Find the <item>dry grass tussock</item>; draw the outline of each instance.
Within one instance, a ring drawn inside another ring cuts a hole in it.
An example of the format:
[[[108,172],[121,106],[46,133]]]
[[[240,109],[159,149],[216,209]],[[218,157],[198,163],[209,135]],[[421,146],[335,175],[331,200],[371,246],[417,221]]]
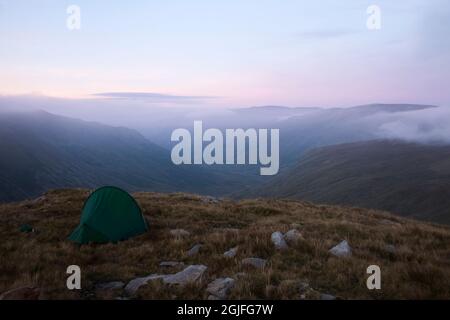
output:
[[[67,237],[79,222],[81,208],[89,190],[55,190],[36,200],[0,205],[0,292],[22,286],[35,286],[42,289],[41,297],[49,299],[80,299],[113,298],[123,295],[122,291],[102,293],[94,289],[96,284],[111,281],[127,282],[134,278],[155,273],[175,273],[183,268],[179,267],[168,270],[158,266],[161,261],[181,261],[185,264],[205,264],[208,268],[201,282],[183,287],[165,285],[159,281],[154,281],[140,288],[132,298],[153,299],[204,299],[209,297],[204,288],[214,279],[227,276],[238,279],[228,298],[235,299],[259,298],[288,299],[316,299],[323,293],[329,293],[343,299],[427,299],[450,298],[450,228],[399,218],[383,212],[363,209],[318,205],[305,202],[281,200],[206,201],[200,196],[183,194],[134,193],[150,224],[150,232],[132,239],[115,244],[77,246],[68,241]],[[303,234],[303,240],[283,251],[276,251],[270,239],[272,231],[287,231],[296,227]],[[82,290],[69,291],[66,287],[66,267],[73,263],[82,268]],[[382,289],[369,291],[366,286],[366,268],[372,264],[380,265],[382,272]],[[345,238],[353,249],[353,256],[349,258],[336,258],[327,251]],[[259,257],[269,260],[264,270],[249,269],[240,263],[245,257]],[[170,229],[184,228],[192,234],[182,239],[175,239],[170,233]],[[196,256],[189,257],[185,252],[198,242],[204,245]],[[224,252],[235,246],[239,247],[236,258],[223,258]],[[37,232],[23,233],[18,228],[25,223],[32,225]],[[299,283],[309,283],[308,290],[299,290]],[[394,245],[395,253],[386,250],[386,245]]]

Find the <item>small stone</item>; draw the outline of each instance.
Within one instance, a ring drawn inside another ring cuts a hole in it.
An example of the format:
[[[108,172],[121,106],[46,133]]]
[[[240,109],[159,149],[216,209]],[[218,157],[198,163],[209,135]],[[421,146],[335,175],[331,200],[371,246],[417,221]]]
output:
[[[283,250],[288,248],[288,247],[284,239],[284,237],[282,233],[278,231],[271,234],[271,240],[277,250]]]
[[[320,300],[336,300],[336,297],[330,294],[321,294],[320,296]]]
[[[296,229],[292,229],[285,233],[284,237],[285,241],[289,243],[290,244],[294,244],[296,243],[303,238],[301,233]]]
[[[0,296],[0,300],[38,300],[40,295],[41,290],[39,288],[33,287],[21,287],[13,289],[12,289],[1,294]]]
[[[208,298],[208,300],[219,300],[221,299],[213,295],[209,295]]]
[[[343,241],[334,247],[329,250],[329,252],[335,256],[340,257],[349,257],[352,255],[352,251],[351,248],[346,240]]]
[[[173,261],[164,261],[160,263],[160,266],[163,267],[175,267],[184,266],[184,263],[183,262]]]
[[[193,256],[198,254],[200,250],[203,245],[201,244],[197,244],[195,245],[187,252],[187,256]]]
[[[181,238],[186,237],[190,235],[190,232],[187,231],[183,229],[172,229],[174,230],[170,230],[171,235],[178,239]]]
[[[125,284],[123,282],[119,281],[112,281],[114,282],[101,283],[97,284],[95,288],[98,290],[114,290],[123,288]]]
[[[238,247],[233,247],[235,248],[232,248],[227,251],[222,255],[227,258],[231,258],[235,257],[237,253]]]
[[[246,258],[241,261],[242,264],[247,266],[251,266],[259,269],[263,269],[265,267],[267,260],[259,258],[255,258],[254,257],[250,258]]]
[[[204,272],[206,271],[207,267],[203,265],[191,265],[189,266],[183,270],[175,274],[166,276],[163,278],[163,282],[168,284],[172,284],[185,285],[185,284],[195,282],[201,279]]]
[[[210,283],[207,288],[206,291],[212,295],[217,297],[221,299],[226,299],[230,290],[234,287],[235,281],[234,279],[228,277],[226,278],[219,278]]]

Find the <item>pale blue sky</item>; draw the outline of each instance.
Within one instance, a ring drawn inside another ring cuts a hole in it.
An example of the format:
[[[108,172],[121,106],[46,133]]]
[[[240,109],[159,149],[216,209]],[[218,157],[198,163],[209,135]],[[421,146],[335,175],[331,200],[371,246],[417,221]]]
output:
[[[400,102],[450,104],[448,85],[450,78],[450,2],[443,0],[382,0],[311,1],[289,0],[193,0],[123,1],[90,0],[82,1],[50,1],[0,0],[0,94],[18,94],[35,93],[65,97],[77,97],[106,92],[143,92],[194,97],[212,96],[211,106],[237,106],[271,104],[298,106],[341,106],[374,102]],[[372,3],[382,8],[382,30],[371,31],[366,28],[366,9]],[[81,30],[71,31],[66,28],[67,8],[71,3],[81,7]]]

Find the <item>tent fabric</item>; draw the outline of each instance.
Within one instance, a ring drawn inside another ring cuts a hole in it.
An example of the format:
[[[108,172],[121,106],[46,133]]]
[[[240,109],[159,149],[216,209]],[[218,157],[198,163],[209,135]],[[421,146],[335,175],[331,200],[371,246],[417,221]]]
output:
[[[135,199],[125,191],[115,187],[101,187],[93,192],[88,198],[83,206],[80,224],[69,237],[69,240],[82,244],[93,242],[98,243],[117,242],[146,232],[148,229],[146,221],[142,214],[141,210]]]

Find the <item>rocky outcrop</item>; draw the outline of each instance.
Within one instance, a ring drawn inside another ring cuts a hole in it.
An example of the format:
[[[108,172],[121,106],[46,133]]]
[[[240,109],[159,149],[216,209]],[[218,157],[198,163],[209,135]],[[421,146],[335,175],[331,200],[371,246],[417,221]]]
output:
[[[132,295],[135,294],[140,287],[146,284],[150,281],[160,279],[162,279],[167,276],[164,275],[152,274],[151,275],[144,277],[137,278],[130,281],[126,286],[124,290],[128,295]]]
[[[262,269],[266,266],[267,260],[264,259],[251,257],[252,258],[246,258],[241,261],[242,265],[246,266],[250,266],[258,269]]]
[[[236,256],[238,249],[238,247],[233,247],[235,248],[232,248],[227,251],[222,255],[227,258],[232,258]]]
[[[163,278],[163,282],[167,284],[172,284],[183,285],[194,282],[199,281],[202,277],[204,273],[207,269],[207,267],[203,265],[192,265],[190,266],[189,266],[183,270],[175,274],[166,276]]]
[[[284,234],[284,239],[288,244],[293,245],[295,244],[303,238],[301,233],[296,229],[292,229],[290,230]]]
[[[215,280],[209,284],[206,290],[209,293],[213,296],[219,299],[226,299],[228,295],[230,290],[234,287],[236,281],[232,278],[227,277],[225,278],[219,278]]]
[[[348,257],[352,256],[352,250],[347,241],[345,240],[336,245],[328,251],[333,255],[337,257]]]
[[[192,257],[190,256],[194,256],[198,254],[203,245],[201,244],[196,244],[187,252],[187,256]]]
[[[284,250],[288,248],[288,247],[284,239],[284,237],[282,233],[278,231],[275,232],[271,234],[271,240],[277,250]]]

